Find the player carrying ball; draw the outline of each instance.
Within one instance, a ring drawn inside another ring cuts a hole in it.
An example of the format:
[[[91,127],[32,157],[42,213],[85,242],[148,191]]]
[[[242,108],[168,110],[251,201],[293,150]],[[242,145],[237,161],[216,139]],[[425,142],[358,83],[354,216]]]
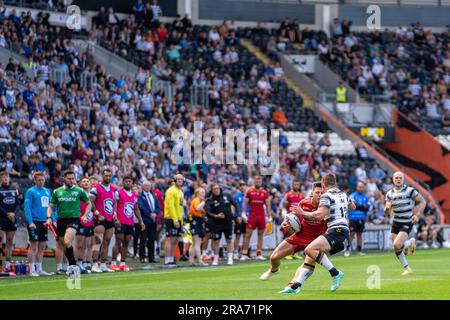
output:
[[[347,194],[342,191],[337,187],[336,176],[331,173],[327,173],[322,179],[322,185],[324,192],[321,196],[318,209],[312,212],[306,212],[299,206],[293,208],[294,212],[301,215],[306,220],[320,220],[324,219],[328,228],[325,234],[319,236],[304,249],[305,253],[310,259],[314,260],[326,268],[329,272],[333,279],[331,290],[333,293],[340,286],[344,273],[336,269],[326,255],[332,255],[341,251],[345,248],[345,244],[348,242],[349,230],[347,219],[347,213],[348,209],[354,210],[356,207],[354,203],[349,201]],[[305,264],[300,270],[294,283],[285,288],[281,293],[296,293],[300,292],[300,287],[313,272],[313,268]]]
[[[303,219],[299,214],[298,216],[301,222],[301,229],[297,232],[293,232],[292,228],[286,220],[283,221],[282,226],[283,229],[291,233],[291,235],[281,242],[270,256],[271,267],[260,276],[260,280],[266,281],[273,275],[279,274],[281,259],[295,253],[303,250],[315,239],[324,233],[326,229],[324,221],[308,220]],[[320,182],[316,182],[313,184],[311,197],[301,200],[299,205],[305,212],[312,212],[317,210],[322,192],[322,186]],[[314,267],[315,261],[309,258],[310,261],[305,261],[304,265]]]

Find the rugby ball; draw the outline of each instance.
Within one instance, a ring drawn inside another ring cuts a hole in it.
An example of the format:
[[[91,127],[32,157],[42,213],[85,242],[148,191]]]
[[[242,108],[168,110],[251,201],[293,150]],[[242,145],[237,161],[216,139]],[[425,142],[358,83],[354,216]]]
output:
[[[296,215],[292,213],[288,213],[285,217],[285,218],[295,232],[296,232],[300,231],[301,227],[301,223],[300,219]]]

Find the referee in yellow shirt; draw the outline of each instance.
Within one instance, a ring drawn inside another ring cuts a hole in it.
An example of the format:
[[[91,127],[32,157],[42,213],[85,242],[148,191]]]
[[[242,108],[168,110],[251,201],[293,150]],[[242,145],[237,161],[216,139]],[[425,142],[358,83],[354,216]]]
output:
[[[166,231],[166,237],[168,241],[168,245],[165,246],[165,265],[175,265],[174,254],[175,248],[182,233],[183,219],[183,212],[184,194],[181,188],[182,188],[185,179],[182,174],[175,175],[175,180],[171,187],[167,189],[165,196],[164,218]]]

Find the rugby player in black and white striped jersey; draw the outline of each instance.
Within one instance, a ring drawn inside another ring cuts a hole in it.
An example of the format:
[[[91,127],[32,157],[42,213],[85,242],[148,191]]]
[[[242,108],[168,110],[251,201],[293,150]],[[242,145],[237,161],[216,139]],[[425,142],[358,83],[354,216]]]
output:
[[[406,259],[405,251],[409,254],[413,254],[416,246],[415,238],[408,238],[414,224],[418,222],[419,216],[423,213],[426,203],[421,194],[413,187],[405,185],[404,180],[404,174],[401,172],[395,172],[393,175],[394,188],[388,191],[386,195],[385,214],[390,215],[392,220],[391,235],[391,239],[395,253],[405,270],[402,274],[407,275],[413,273]]]

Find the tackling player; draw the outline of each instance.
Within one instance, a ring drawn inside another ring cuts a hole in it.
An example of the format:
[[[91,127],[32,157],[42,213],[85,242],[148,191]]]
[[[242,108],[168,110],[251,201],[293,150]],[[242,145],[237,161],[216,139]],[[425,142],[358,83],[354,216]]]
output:
[[[386,193],[385,213],[393,219],[391,230],[391,239],[395,253],[405,270],[402,274],[404,275],[408,275],[413,273],[406,259],[404,250],[408,249],[407,254],[413,254],[415,250],[415,238],[408,238],[414,224],[418,222],[419,217],[424,211],[426,204],[424,199],[415,188],[408,186],[404,184],[404,174],[401,172],[395,172],[393,175],[394,188]],[[418,210],[413,209],[418,205],[419,206]]]
[[[328,228],[325,234],[320,236],[310,243],[305,249],[305,254],[310,258],[325,267],[333,278],[333,282],[331,288],[332,292],[336,291],[340,284],[344,275],[343,272],[336,269],[326,255],[332,255],[345,249],[345,242],[348,241],[349,229],[346,217],[348,209],[354,210],[356,207],[353,202],[349,203],[348,196],[337,187],[336,177],[332,172],[324,175],[321,182],[324,192],[320,198],[319,206],[317,210],[313,212],[306,212],[299,206],[294,207],[293,211],[303,216],[304,220],[320,220],[325,219]],[[311,275],[313,270],[305,268],[301,268],[295,282],[281,291],[284,293],[299,293],[299,288],[306,279]]]
[[[242,209],[242,217],[247,224],[246,228],[246,232],[243,245],[242,256],[240,260],[244,261],[251,259],[248,255],[248,248],[253,231],[257,228],[258,230],[257,254],[256,259],[259,260],[266,260],[262,255],[262,249],[264,230],[265,232],[266,220],[271,222],[271,206],[268,192],[262,188],[261,176],[254,176],[254,186],[249,188],[246,192]],[[246,213],[247,203],[249,206],[249,214],[247,219]]]
[[[93,248],[93,259],[98,260],[98,263],[94,263],[92,269],[93,272],[108,272],[112,271],[106,266],[108,250],[111,239],[113,235],[114,227],[114,221],[118,221],[115,215],[115,187],[110,183],[112,178],[112,172],[110,168],[105,168],[102,173],[102,182],[95,185],[90,192],[90,199],[94,208],[94,234],[95,236]]]
[[[301,228],[299,232],[293,233],[279,244],[270,257],[271,267],[261,275],[260,280],[267,280],[274,275],[279,274],[280,270],[280,263],[283,258],[305,249],[313,240],[324,233],[326,228],[324,221],[306,220],[299,216],[301,223]],[[310,212],[317,210],[322,192],[322,186],[320,182],[315,182],[312,187],[312,197],[301,200],[298,205],[305,211]],[[282,228],[285,229],[292,230],[285,219],[282,224]],[[314,268],[314,260],[308,259],[311,261],[304,261],[306,266],[310,265]]]
[[[94,233],[93,228],[94,222],[93,213],[91,210],[88,214],[86,222],[80,216],[80,222],[79,227],[77,231],[76,242],[78,263],[77,263],[81,270],[85,269],[89,273],[92,269],[91,265],[92,251],[93,239]],[[80,186],[88,197],[91,189],[91,182],[90,178],[84,177],[80,182]],[[80,208],[81,212],[85,212],[86,208],[86,203],[80,202]]]
[[[73,171],[66,171],[63,176],[64,180],[64,185],[56,189],[53,194],[49,205],[47,209],[47,224],[51,225],[53,210],[56,206],[57,218],[58,216],[56,233],[58,237],[58,242],[64,249],[65,256],[67,257],[69,264],[67,274],[77,276],[80,271],[76,265],[72,244],[79,226],[80,215],[83,215],[82,220],[86,222],[92,207],[88,197],[82,189],[75,185],[75,175]],[[86,210],[82,214],[80,211],[80,202],[82,201],[86,203]]]
[[[48,239],[48,230],[45,224],[46,220],[46,215],[51,196],[51,191],[44,187],[45,177],[42,172],[36,172],[34,175],[35,186],[31,187],[26,191],[24,207],[25,215],[29,237],[30,245],[28,252],[28,258],[30,262],[30,276],[35,277],[43,275],[52,275],[42,269],[43,253],[44,255],[45,246]]]
[[[284,219],[284,215],[291,212],[294,205],[298,205],[304,198],[303,194],[300,191],[301,186],[300,181],[296,180],[294,180],[292,184],[292,190],[288,191],[283,199],[283,205],[282,216]],[[284,239],[288,238],[291,234],[290,233],[286,228],[282,228],[283,239]],[[284,256],[288,259],[301,259],[295,252],[290,255]]]
[[[115,235],[115,245],[113,249],[113,259],[110,268],[115,271],[130,271],[130,268],[126,264],[126,260],[129,243],[134,233],[134,216],[136,216],[140,225],[141,231],[145,231],[145,225],[142,219],[137,203],[138,195],[132,190],[133,182],[133,178],[129,176],[123,177],[123,188],[116,191],[115,195],[118,221],[116,222]],[[116,266],[116,257],[120,251],[121,257],[120,266]]]
[[[8,172],[2,171],[0,174],[0,242],[6,232],[6,255],[5,268],[7,272],[10,272],[11,262],[10,262],[12,253],[14,236],[17,229],[17,226],[15,212],[16,208],[19,206],[20,202],[18,190],[15,189],[10,186],[10,177]]]

